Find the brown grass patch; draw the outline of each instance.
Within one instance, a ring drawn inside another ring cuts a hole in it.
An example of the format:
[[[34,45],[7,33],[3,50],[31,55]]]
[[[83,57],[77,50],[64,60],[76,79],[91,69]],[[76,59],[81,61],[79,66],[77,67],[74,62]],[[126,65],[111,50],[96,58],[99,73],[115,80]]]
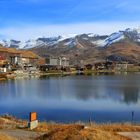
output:
[[[46,134],[39,138],[37,139],[42,140],[74,140],[132,140],[127,138],[126,138],[122,136],[116,134],[117,130],[121,130],[116,127],[114,126],[112,130],[111,127],[105,127],[104,125],[98,126],[99,125],[94,125],[91,127],[84,128],[84,126],[82,125],[73,124],[71,125],[48,125],[47,129],[46,127],[47,132]],[[43,128],[42,125],[41,128]],[[119,125],[118,127],[120,127]],[[39,131],[39,128],[38,129]]]
[[[38,138],[38,140],[131,140],[131,139],[118,135],[117,132],[140,132],[140,126],[137,126],[126,123],[124,124],[98,124],[92,123],[91,127],[86,124],[81,123],[73,124],[61,124],[51,123],[41,122],[38,127],[34,130],[32,130],[38,132],[42,132],[46,135],[44,135]],[[5,130],[5,125],[8,124],[9,124],[11,130],[12,129],[16,128],[16,126],[21,125],[27,125],[27,122],[25,121],[19,120],[11,116],[3,116],[5,117],[0,117],[0,128],[2,129],[4,128]],[[0,135],[1,140],[13,140],[11,137]],[[83,127],[86,126],[88,127]]]
[[[0,134],[0,140],[16,140],[16,139],[9,136],[3,135],[5,134]]]
[[[97,129],[103,130],[104,131],[119,132],[140,132],[140,126],[132,125],[128,123],[129,124],[126,123],[124,124],[100,124],[102,125],[98,124],[94,124],[91,126]]]

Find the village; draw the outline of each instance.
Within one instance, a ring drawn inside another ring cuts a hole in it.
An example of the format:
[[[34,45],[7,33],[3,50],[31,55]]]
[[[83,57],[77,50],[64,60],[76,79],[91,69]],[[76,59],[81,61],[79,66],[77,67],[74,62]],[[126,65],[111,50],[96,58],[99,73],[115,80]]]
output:
[[[31,51],[25,50],[18,50],[14,48],[6,48],[0,47],[0,79],[6,79],[18,77],[22,77],[32,75],[37,76],[41,75],[62,74],[82,74],[95,73],[114,72],[136,72],[140,71],[140,66],[139,64],[124,62],[118,62],[106,60],[107,61],[96,62],[93,64],[88,64],[84,65],[79,63],[71,64],[70,63],[70,59],[65,56],[61,56],[55,57],[51,56],[47,56],[43,58],[39,56]]]

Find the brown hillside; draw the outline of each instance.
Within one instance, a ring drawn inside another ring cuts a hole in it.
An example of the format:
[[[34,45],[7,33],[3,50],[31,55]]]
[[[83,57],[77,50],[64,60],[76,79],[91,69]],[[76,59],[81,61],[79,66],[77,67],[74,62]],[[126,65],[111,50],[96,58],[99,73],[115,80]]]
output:
[[[72,64],[76,61],[84,60],[83,61],[83,63],[86,64],[90,63],[92,64],[99,61],[103,61],[107,59],[110,56],[118,56],[124,59],[125,60],[135,62],[140,62],[140,46],[132,42],[130,42],[124,41],[126,42],[121,42],[115,43],[110,46],[102,48],[97,47],[93,46],[94,47],[88,46],[86,46],[85,42],[83,43],[81,43],[84,48],[84,49],[79,47],[79,44],[76,45],[78,46],[71,48],[65,48],[67,47],[59,48],[48,48],[44,47],[40,48],[35,48],[31,50],[41,56],[50,55],[57,56],[61,55],[65,55],[70,58]]]

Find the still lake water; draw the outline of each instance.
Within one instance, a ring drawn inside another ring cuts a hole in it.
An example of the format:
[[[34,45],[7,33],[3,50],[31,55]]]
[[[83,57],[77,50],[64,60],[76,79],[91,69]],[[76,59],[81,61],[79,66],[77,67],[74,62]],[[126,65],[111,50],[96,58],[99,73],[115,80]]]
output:
[[[29,112],[36,111],[38,116],[38,120],[43,120],[61,122],[70,122],[83,121],[87,122],[91,116],[92,121],[101,122],[116,122],[131,121],[131,112],[133,111],[135,112],[134,121],[140,122],[140,74],[130,74],[126,75],[116,75],[82,76],[77,76],[55,77],[37,78],[25,79],[13,80],[6,82],[0,82],[0,114],[8,113],[23,119],[28,119]]]

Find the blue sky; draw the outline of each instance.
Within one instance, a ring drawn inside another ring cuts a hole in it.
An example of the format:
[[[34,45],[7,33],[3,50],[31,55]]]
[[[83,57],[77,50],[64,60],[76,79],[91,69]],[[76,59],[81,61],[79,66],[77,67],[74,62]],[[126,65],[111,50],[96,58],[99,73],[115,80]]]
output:
[[[51,36],[60,34],[74,34],[92,32],[96,34],[103,34],[110,33],[117,30],[129,27],[138,27],[140,22],[140,7],[139,9],[140,1],[138,0],[0,0],[0,37],[8,37],[20,39],[32,38],[36,36]]]

